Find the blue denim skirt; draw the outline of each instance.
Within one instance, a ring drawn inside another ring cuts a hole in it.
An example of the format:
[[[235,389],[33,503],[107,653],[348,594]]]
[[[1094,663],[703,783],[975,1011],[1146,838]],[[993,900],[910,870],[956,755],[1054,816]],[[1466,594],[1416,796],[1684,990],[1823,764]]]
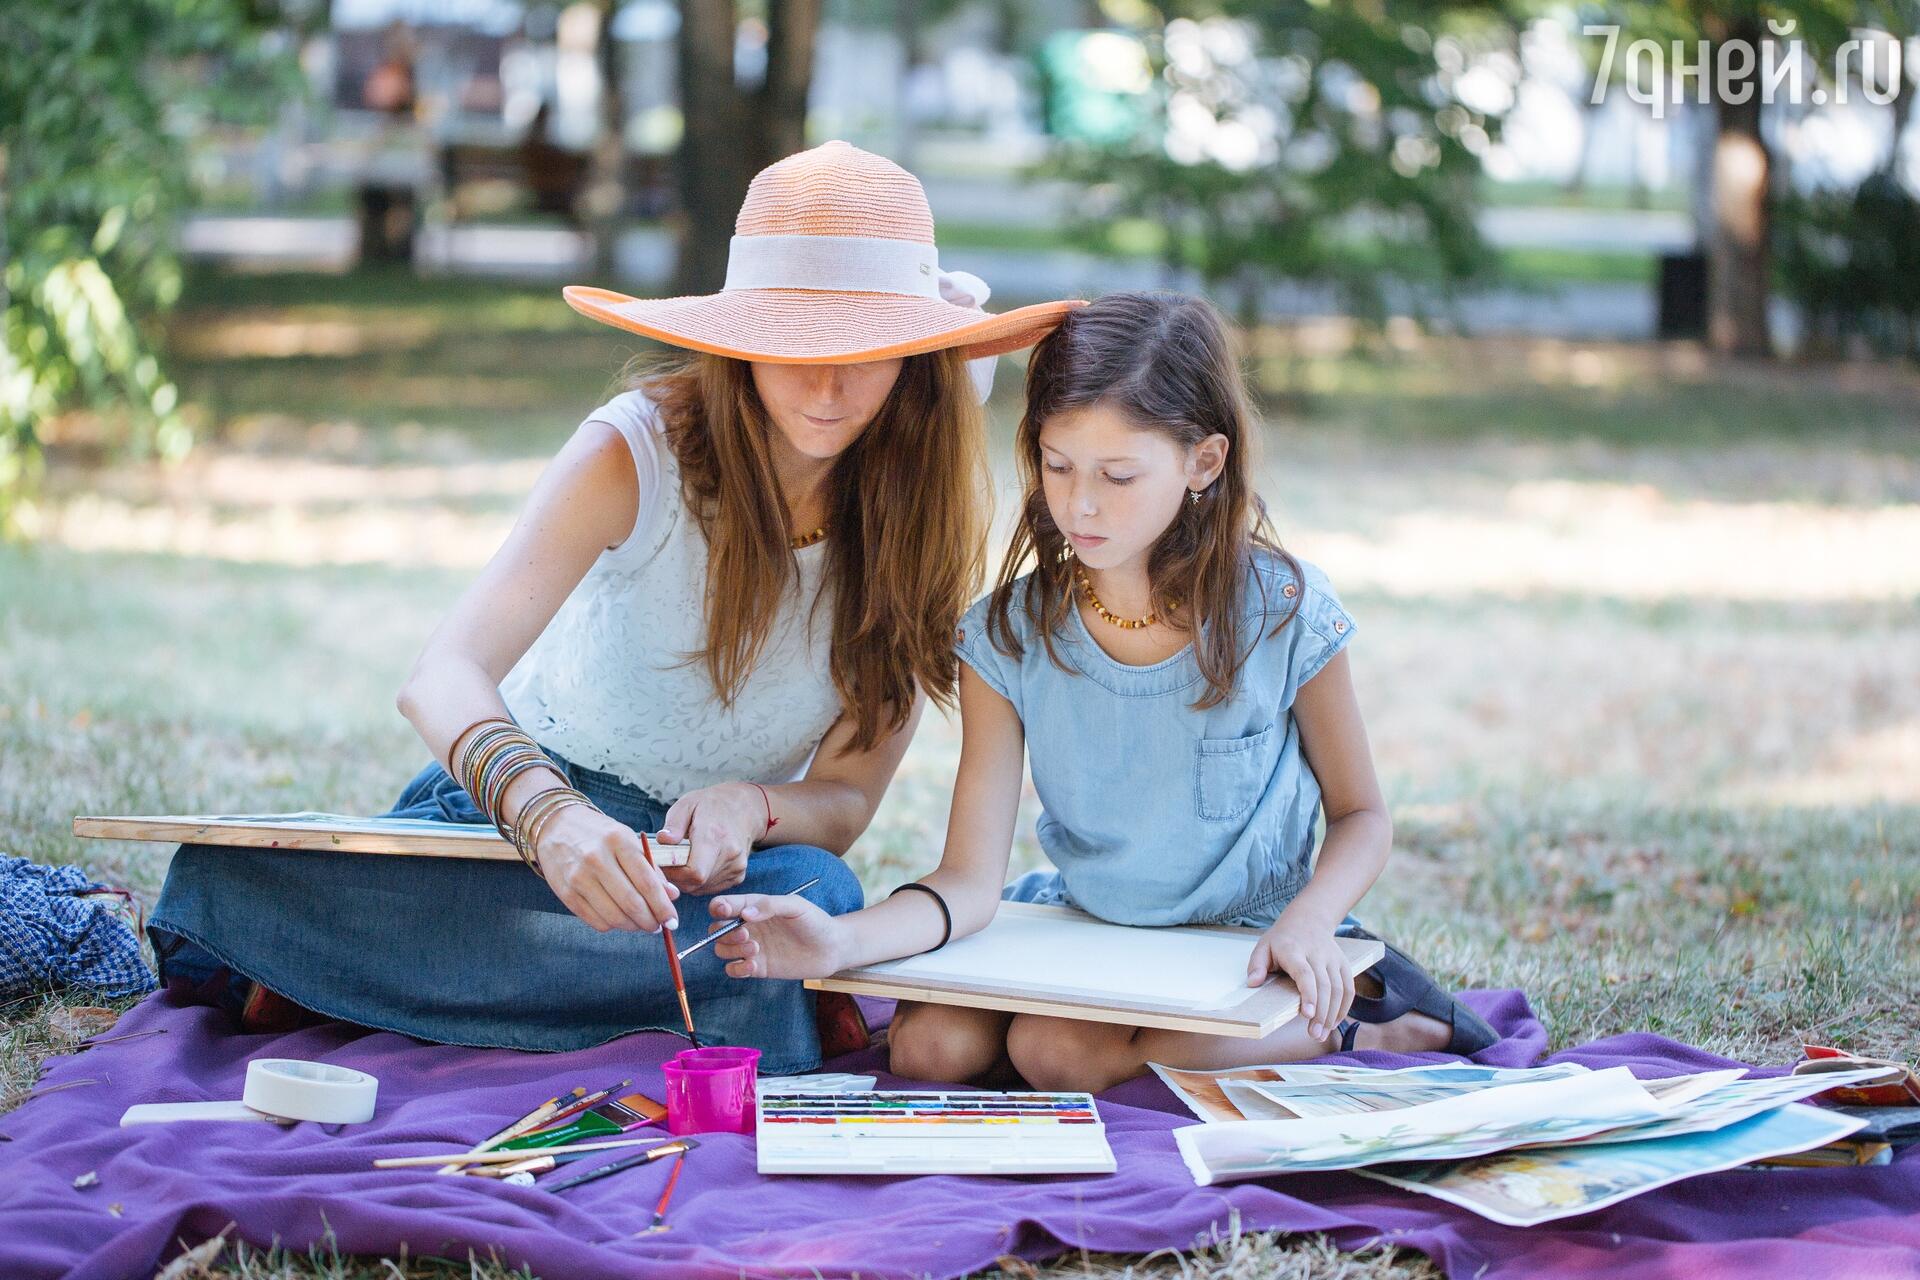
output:
[[[639,1030],[685,1031],[660,936],[629,931],[598,932],[567,910],[544,882],[519,862],[183,845],[176,852],[148,926],[164,980],[205,984],[224,968],[328,1017],[441,1043],[547,1051],[582,1049]],[[722,960],[707,947],[684,962],[689,998],[702,1041],[759,1048],[763,1074],[788,1074],[813,1069],[821,1060],[812,995],[798,981],[729,979]],[[862,907],[862,886],[841,858],[815,846],[789,845],[755,850],[748,859],[746,881],[728,892],[782,893],[818,875],[805,897],[835,915]],[[668,806],[611,775],[555,759],[574,784],[608,815],[637,830],[658,830]],[[417,774],[388,815],[480,824],[486,821],[465,791],[436,762]],[[689,943],[707,934],[707,898],[685,894],[676,902],[680,938]]]

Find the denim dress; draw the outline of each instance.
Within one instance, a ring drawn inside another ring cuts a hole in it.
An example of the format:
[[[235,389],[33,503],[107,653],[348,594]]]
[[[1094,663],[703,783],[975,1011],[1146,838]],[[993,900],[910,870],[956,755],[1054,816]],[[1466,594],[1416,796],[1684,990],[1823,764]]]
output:
[[[567,910],[544,881],[519,861],[184,845],[177,850],[148,926],[163,978],[202,985],[220,972],[255,981],[322,1015],[440,1043],[555,1051],[583,1048],[638,1030],[684,1031],[660,936],[630,931],[598,932]],[[702,1042],[758,1047],[767,1075],[809,1071],[821,1061],[812,994],[797,981],[732,979],[710,946],[683,962],[689,998]],[[842,859],[816,846],[790,845],[753,850],[744,881],[729,893],[781,893],[820,876],[804,896],[833,915],[862,906],[862,886]],[[609,816],[637,830],[658,831],[668,806],[616,777],[555,759],[570,780]],[[387,815],[480,824],[486,821],[465,791],[435,762],[416,775]],[[705,935],[710,921],[706,897],[684,894],[675,902],[681,947]]]
[[[1298,577],[1277,557],[1261,551],[1247,564],[1240,643],[1247,655],[1229,700],[1202,711],[1192,707],[1207,689],[1191,646],[1161,662],[1141,667],[1116,661],[1097,645],[1078,609],[1071,609],[1054,643],[1065,669],[1050,658],[1024,602],[1031,576],[1016,582],[1009,616],[1024,652],[1016,658],[998,650],[987,630],[987,598],[976,602],[963,619],[956,639],[960,658],[1013,705],[1023,724],[1033,782],[1043,809],[1035,834],[1053,869],[1033,872],[1007,888],[1007,899],[1071,904],[1105,920],[1132,925],[1224,923],[1265,927],[1294,898],[1311,874],[1321,802],[1320,786],[1306,760],[1292,708],[1299,689],[1351,640],[1355,625],[1322,572],[1302,562]],[[1275,624],[1297,603],[1299,611],[1274,633]]]

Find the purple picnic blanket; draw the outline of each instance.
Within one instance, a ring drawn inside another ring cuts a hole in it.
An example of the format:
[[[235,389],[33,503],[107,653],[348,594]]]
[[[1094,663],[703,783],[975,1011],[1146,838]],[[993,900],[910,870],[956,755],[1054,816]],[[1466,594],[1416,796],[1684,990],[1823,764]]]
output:
[[[1008,1255],[1039,1261],[1071,1249],[1130,1252],[1187,1247],[1237,1218],[1241,1231],[1325,1232],[1346,1249],[1386,1241],[1429,1254],[1453,1276],[1747,1277],[1757,1275],[1920,1277],[1920,1154],[1878,1168],[1724,1172],[1692,1179],[1584,1216],[1525,1230],[1498,1225],[1449,1204],[1347,1174],[1306,1174],[1196,1188],[1177,1153],[1170,1130],[1195,1121],[1155,1078],[1136,1079],[1100,1098],[1119,1172],[1102,1177],[759,1177],[751,1137],[711,1136],[687,1159],[664,1234],[632,1238],[649,1221],[668,1163],[627,1171],[562,1194],[418,1169],[372,1170],[374,1156],[452,1152],[485,1138],[551,1095],[630,1076],[639,1090],[662,1097],[661,1062],[681,1045],[666,1034],[640,1034],[565,1055],[450,1047],[334,1023],[281,1035],[238,1035],[229,1017],[177,990],[157,993],[127,1013],[112,1033],[166,1031],[52,1060],[41,1084],[96,1082],[32,1099],[0,1123],[0,1275],[8,1279],[146,1277],[183,1248],[235,1223],[234,1237],[303,1250],[331,1234],[341,1253],[494,1258],[551,1280],[960,1276]],[[313,1058],[367,1070],[382,1082],[374,1121],[335,1129],[228,1122],[117,1128],[120,1113],[133,1102],[238,1099],[251,1057]],[[1611,1037],[1556,1056],[1596,1068],[1625,1064],[1648,1076],[1732,1065],[1726,1060],[1650,1034]],[[1538,1060],[1546,1038],[1520,991],[1470,992],[1467,1000],[1506,1036],[1477,1060],[1520,1067]],[[879,1073],[885,1056],[875,1048],[828,1063],[834,1070]],[[1410,1065],[1426,1059],[1360,1052],[1341,1059],[1371,1066]],[[76,1190],[74,1179],[92,1171],[98,1184]]]

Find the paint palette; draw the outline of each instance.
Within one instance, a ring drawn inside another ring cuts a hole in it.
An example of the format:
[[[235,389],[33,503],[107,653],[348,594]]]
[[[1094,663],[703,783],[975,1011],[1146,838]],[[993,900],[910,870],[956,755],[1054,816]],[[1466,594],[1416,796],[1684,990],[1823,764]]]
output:
[[[761,1091],[757,1119],[758,1171],[763,1174],[1018,1174],[1111,1173],[1117,1167],[1092,1095],[1081,1093],[953,1091],[893,1091],[833,1093]]]

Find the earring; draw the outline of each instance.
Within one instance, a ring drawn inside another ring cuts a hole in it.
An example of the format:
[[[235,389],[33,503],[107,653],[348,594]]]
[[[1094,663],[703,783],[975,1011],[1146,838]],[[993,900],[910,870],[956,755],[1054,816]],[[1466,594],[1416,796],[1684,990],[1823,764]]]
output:
[[[1200,501],[1202,496],[1201,491],[1189,490],[1189,496],[1190,504],[1197,505]]]

